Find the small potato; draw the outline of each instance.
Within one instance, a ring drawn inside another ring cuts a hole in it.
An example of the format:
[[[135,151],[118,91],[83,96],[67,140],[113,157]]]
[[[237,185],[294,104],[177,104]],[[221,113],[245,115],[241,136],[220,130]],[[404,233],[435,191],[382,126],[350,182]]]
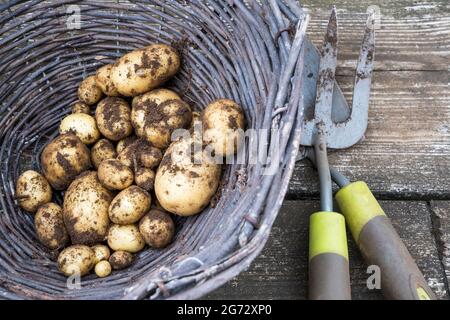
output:
[[[101,278],[105,277],[111,274],[112,269],[111,264],[107,261],[100,261],[95,265],[95,269],[94,270],[97,276]]]
[[[175,226],[173,221],[169,214],[165,212],[158,210],[150,210],[150,212],[144,216],[141,220],[139,224],[139,230],[145,241],[148,245],[154,248],[162,248],[168,245],[172,241],[175,231]]]
[[[16,184],[16,188],[15,195],[21,208],[29,212],[33,213],[37,211],[40,206],[47,203],[51,201],[52,195],[52,190],[47,180],[41,174],[33,170],[29,170],[22,173],[19,177]]]
[[[167,150],[156,173],[155,182],[155,194],[162,207],[167,211],[182,216],[190,216],[198,213],[206,207],[217,190],[221,173],[221,165],[214,162],[208,155],[205,150],[198,151],[198,154],[192,154],[190,150],[195,149],[193,139],[191,138],[182,138],[172,143]]]
[[[224,157],[232,155],[237,152],[242,142],[244,125],[244,115],[240,106],[232,100],[226,99],[220,99],[213,102],[207,106],[202,115],[203,129],[203,139],[206,145],[210,145],[215,154]]]
[[[90,111],[90,106],[82,102],[78,101],[79,102],[74,103],[72,107],[71,112],[73,114],[81,113],[86,114],[90,114],[91,110]]]
[[[133,172],[130,168],[126,166],[116,159],[107,159],[100,163],[98,170],[98,177],[101,184],[110,190],[122,190],[126,188],[132,184],[134,180]]]
[[[157,89],[133,98],[132,104],[131,121],[138,137],[144,138],[157,148],[164,149],[170,144],[173,131],[177,129],[189,127],[192,117],[192,113],[188,104],[181,100],[177,94],[172,91],[165,89]]]
[[[110,205],[109,210],[109,217],[112,222],[116,224],[127,225],[132,224],[138,222],[151,207],[151,197],[149,193],[143,189],[137,186],[130,186],[119,193],[113,200]]]
[[[100,139],[91,149],[91,162],[97,170],[101,162],[105,160],[110,159],[116,158],[117,154],[115,149],[113,145],[109,140],[105,139]]]
[[[102,90],[105,95],[110,96],[118,96],[119,94],[116,87],[115,86],[111,79],[111,74],[112,64],[108,64],[99,68],[96,73],[96,83],[98,87]]]
[[[153,170],[145,167],[139,167],[135,172],[135,181],[136,185],[147,191],[153,190],[154,187],[155,173]]]
[[[116,251],[110,256],[109,261],[109,262],[114,270],[120,270],[130,266],[133,261],[133,256],[131,253],[124,251]]]
[[[62,120],[60,125],[59,130],[61,134],[72,133],[79,137],[81,141],[85,144],[91,144],[95,142],[100,139],[100,132],[97,127],[94,117],[84,113],[75,113],[67,116]]]
[[[75,178],[78,175],[82,172],[87,170],[91,167],[89,150],[85,144],[75,135],[71,133],[67,133],[59,136],[45,147],[41,155],[41,163],[44,175],[52,187],[57,190],[61,190],[66,189]]]
[[[70,276],[77,274],[81,276],[88,274],[94,266],[94,253],[92,249],[87,246],[83,245],[73,245],[63,250],[60,254],[57,261],[59,270],[65,275]]]
[[[83,102],[89,105],[92,105],[96,103],[100,100],[103,95],[103,93],[101,89],[97,86],[96,81],[96,77],[94,76],[90,76],[86,78],[80,83],[78,90],[78,98]]]
[[[98,244],[91,247],[91,248],[94,252],[94,264],[98,264],[100,261],[104,260],[108,260],[110,256],[110,249],[105,245]]]
[[[117,97],[107,97],[99,102],[96,109],[95,116],[99,130],[107,139],[114,141],[118,141],[128,136],[132,133],[133,129],[130,118],[131,110],[128,104],[124,99]]]
[[[120,140],[117,144],[116,146],[116,150],[117,154],[119,154],[127,147],[133,143],[138,139],[135,135],[132,135]]]
[[[78,244],[93,245],[104,241],[108,230],[109,224],[108,209],[113,197],[112,193],[102,186],[98,180],[96,172],[88,171],[79,176],[73,181],[64,195],[63,215],[65,224],[73,244]]]
[[[69,240],[69,236],[65,227],[63,219],[63,213],[62,208],[58,205],[54,203],[47,203],[39,207],[34,219],[36,232],[38,238],[41,243],[48,248],[52,250],[63,248],[67,244]]]
[[[147,167],[154,167],[158,165],[162,158],[162,154],[160,150],[152,146],[149,142],[144,139],[138,139],[131,144],[126,147],[123,151],[119,153],[117,158],[120,162],[129,167],[135,169],[135,165],[140,166],[144,166],[144,162]]]
[[[154,44],[142,49],[135,50],[119,58],[113,66],[111,70],[111,79],[120,94],[127,96],[135,96],[146,92],[159,86],[177,73],[180,66],[180,58],[178,52],[173,48],[167,45],[161,44]]]
[[[157,166],[158,166],[162,159],[162,154],[161,150],[157,148],[152,147],[148,149],[150,150],[143,150],[140,154],[140,164],[145,167],[149,168],[153,168]]]
[[[137,226],[133,224],[128,225],[124,225],[112,224],[109,230],[107,238],[109,247],[115,251],[126,251],[132,253],[138,252],[144,248],[145,242],[141,235]]]

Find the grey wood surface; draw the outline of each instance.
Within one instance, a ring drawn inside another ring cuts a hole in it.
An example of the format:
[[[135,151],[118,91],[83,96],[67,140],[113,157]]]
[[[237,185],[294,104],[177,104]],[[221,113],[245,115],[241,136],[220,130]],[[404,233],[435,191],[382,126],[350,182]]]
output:
[[[321,44],[331,5],[337,4],[339,20],[338,82],[350,103],[353,87],[353,75],[363,31],[366,9],[374,4],[380,9],[381,19],[376,34],[375,68],[370,105],[369,124],[365,141],[349,149],[337,151],[330,155],[330,163],[352,179],[366,181],[379,199],[386,199],[382,205],[433,289],[440,299],[449,299],[450,263],[450,200],[450,170],[450,90],[449,86],[450,36],[450,5],[447,0],[433,1],[337,0],[333,1],[309,0],[302,2],[312,15],[308,34],[315,44]],[[316,174],[307,160],[297,163],[286,198],[297,201],[286,201],[277,219],[270,238],[262,254],[251,265],[250,269],[206,297],[212,299],[305,299],[307,295],[307,274],[308,216],[318,208],[318,194],[318,186]],[[381,292],[366,289],[366,267],[352,240],[349,240],[351,264],[352,298],[357,299],[382,299]]]

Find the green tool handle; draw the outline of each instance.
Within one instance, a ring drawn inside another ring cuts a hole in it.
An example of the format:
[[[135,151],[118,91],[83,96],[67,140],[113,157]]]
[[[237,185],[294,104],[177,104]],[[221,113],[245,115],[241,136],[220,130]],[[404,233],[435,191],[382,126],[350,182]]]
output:
[[[349,267],[347,243],[345,224],[345,219],[341,214],[334,212],[321,211],[311,215],[310,220],[309,259],[309,298],[313,300],[351,300],[350,290]]]
[[[358,181],[347,185],[340,189],[336,195],[336,199],[354,239],[368,264],[378,266],[380,271],[381,283],[381,288],[385,297],[389,299],[406,300],[432,300],[436,298],[418,267],[386,215],[368,187],[364,182]]]

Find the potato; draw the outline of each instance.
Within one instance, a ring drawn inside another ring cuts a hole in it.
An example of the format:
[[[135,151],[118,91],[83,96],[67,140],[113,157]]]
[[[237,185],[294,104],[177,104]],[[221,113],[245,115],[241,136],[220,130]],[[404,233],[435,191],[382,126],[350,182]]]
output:
[[[94,252],[94,264],[96,264],[103,260],[108,260],[110,256],[110,249],[105,245],[98,244],[91,247],[91,248]]]
[[[111,79],[111,74],[112,64],[108,64],[99,68],[96,73],[96,84],[102,91],[105,95],[110,96],[118,96],[119,94],[116,87],[115,86]]]
[[[90,114],[91,110],[90,111],[90,106],[82,102],[78,101],[79,102],[74,103],[71,110],[72,114],[82,113],[86,114]]]
[[[137,226],[133,224],[128,225],[124,225],[112,224],[109,230],[107,238],[108,244],[111,249],[115,251],[126,251],[131,253],[135,253],[143,249],[145,245],[145,242],[141,235]]]
[[[48,248],[52,250],[63,248],[67,244],[69,240],[69,236],[65,227],[63,219],[63,212],[62,208],[58,205],[50,202],[40,206],[34,218],[36,233],[38,238],[41,243]]]
[[[80,244],[93,245],[98,243],[104,241],[107,234],[109,224],[108,209],[113,197],[112,193],[105,188],[98,180],[96,172],[88,171],[76,178],[70,185],[64,196],[63,215],[65,224],[73,244]]]
[[[157,148],[164,149],[171,143],[171,135],[175,129],[182,128],[186,128],[190,125],[192,117],[192,113],[188,104],[181,100],[179,96],[174,92],[166,89],[157,89],[133,98],[132,105],[131,120],[137,136],[144,138]]]
[[[145,215],[141,220],[139,224],[139,230],[145,241],[148,245],[154,248],[162,248],[168,245],[172,241],[175,231],[175,226],[173,221],[169,214],[165,212],[158,210],[153,209]]]
[[[120,94],[127,96],[135,96],[156,88],[176,74],[180,66],[180,58],[175,49],[167,45],[161,44],[154,44],[142,49],[135,50],[119,58],[113,66],[111,70],[111,79]]]
[[[101,278],[105,277],[111,274],[112,269],[111,264],[107,261],[100,261],[95,265],[95,269],[94,270],[97,276]]]
[[[71,114],[67,116],[62,120],[59,128],[60,134],[71,133],[75,134],[85,144],[91,144],[95,142],[100,139],[100,132],[97,127],[96,120],[91,116],[87,114],[83,113],[78,113],[74,114]]]
[[[110,256],[109,261],[110,264],[114,270],[120,270],[125,268],[129,266],[133,261],[133,256],[131,253],[124,251],[116,251]]]
[[[138,139],[135,135],[132,135],[120,140],[117,144],[116,146],[116,150],[117,154],[119,154],[127,147],[133,143]]]
[[[67,133],[59,136],[47,145],[44,149],[41,155],[41,163],[44,175],[52,187],[57,190],[61,190],[66,189],[71,182],[82,172],[87,170],[91,167],[89,150],[85,144],[75,135],[71,133]]]
[[[94,76],[90,76],[86,78],[80,83],[78,90],[78,97],[80,100],[88,105],[92,105],[97,103],[102,97],[103,93],[96,83],[96,77]]]
[[[152,146],[149,142],[144,139],[138,139],[128,146],[121,152],[119,154],[117,158],[120,162],[129,167],[135,169],[135,165],[139,166],[143,166],[145,162],[146,167],[154,167],[158,165],[162,158],[162,154],[160,150]]]
[[[128,104],[124,99],[117,97],[107,97],[98,103],[95,115],[98,127],[101,133],[107,138],[114,141],[118,141],[128,136],[132,133],[133,129],[130,118],[131,109]]]
[[[121,192],[114,198],[109,207],[109,217],[112,222],[116,224],[126,225],[131,224],[138,222],[151,207],[151,197],[149,193],[143,189],[137,186],[131,186],[121,191]]]
[[[132,184],[134,180],[133,172],[130,168],[126,166],[116,159],[107,159],[100,163],[98,170],[98,178],[102,185],[110,190],[122,190],[126,188]]]
[[[108,159],[112,159],[116,158],[117,154],[115,149],[113,145],[109,140],[105,139],[100,139],[91,149],[91,162],[97,170],[101,162]]]
[[[205,144],[209,145],[216,155],[225,157],[236,153],[240,146],[243,137],[242,135],[244,127],[244,116],[241,107],[233,101],[228,99],[219,99],[208,105],[202,114],[203,130],[203,139]]]
[[[136,171],[135,172],[135,181],[136,185],[147,191],[153,190],[154,188],[155,172],[151,169],[144,167],[138,167]]]
[[[202,121],[201,117],[201,113],[197,111],[193,111],[195,112],[192,112],[192,118],[190,126],[190,128],[194,128],[196,124],[197,124],[201,125]]]
[[[193,149],[193,138],[182,138],[172,143],[167,150],[157,171],[155,179],[155,193],[159,202],[164,209],[172,213],[183,216],[189,216],[198,213],[206,207],[217,190],[221,173],[221,165],[215,163],[211,160],[203,149],[197,154],[191,156],[191,149]],[[194,161],[190,160],[194,157]]]
[[[48,182],[41,174],[33,170],[29,170],[22,173],[19,177],[16,184],[16,188],[15,195],[18,201],[20,207],[25,210],[32,213],[36,212],[40,206],[47,203],[51,201],[52,195],[52,190]]]
[[[61,252],[58,257],[58,262],[57,260],[59,270],[65,275],[68,276],[76,275],[77,274],[81,276],[88,274],[94,266],[94,253],[90,247],[83,245],[73,245],[68,247]]]

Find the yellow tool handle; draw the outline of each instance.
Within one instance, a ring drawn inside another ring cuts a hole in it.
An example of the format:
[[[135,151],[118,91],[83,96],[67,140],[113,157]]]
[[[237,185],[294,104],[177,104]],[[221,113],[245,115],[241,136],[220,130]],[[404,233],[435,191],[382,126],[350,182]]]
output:
[[[339,190],[336,195],[336,199],[354,239],[368,264],[378,266],[381,274],[381,288],[386,298],[402,300],[431,300],[436,298],[433,292],[429,287],[424,277],[388,218],[368,187],[366,183],[359,181],[347,185]]]
[[[310,216],[309,262],[309,298],[313,300],[351,300],[348,254],[345,224],[345,219],[341,214],[334,212],[316,212]]]

